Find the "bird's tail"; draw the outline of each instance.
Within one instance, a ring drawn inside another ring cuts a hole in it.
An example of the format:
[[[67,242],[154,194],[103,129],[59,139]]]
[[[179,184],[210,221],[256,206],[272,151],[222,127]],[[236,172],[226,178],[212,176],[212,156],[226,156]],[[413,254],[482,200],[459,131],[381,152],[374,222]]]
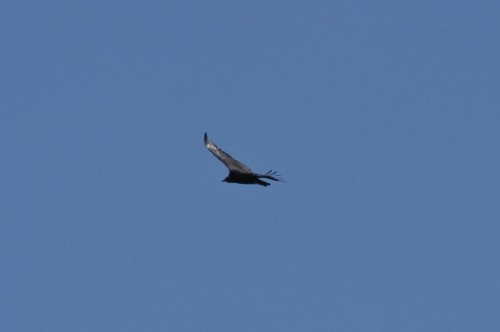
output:
[[[259,179],[258,180],[257,178],[256,183],[262,186],[266,186],[265,187],[270,185],[270,183],[264,181]]]

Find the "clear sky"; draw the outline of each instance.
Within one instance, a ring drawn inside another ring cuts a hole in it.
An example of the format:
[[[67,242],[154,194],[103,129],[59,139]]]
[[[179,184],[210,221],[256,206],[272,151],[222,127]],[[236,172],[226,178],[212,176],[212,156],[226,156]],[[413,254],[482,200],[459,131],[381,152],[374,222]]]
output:
[[[0,331],[498,331],[500,324],[500,7],[499,1],[3,1],[0,7]],[[265,187],[221,183],[228,171],[202,145],[205,130],[217,144],[257,172],[276,170],[288,181]]]

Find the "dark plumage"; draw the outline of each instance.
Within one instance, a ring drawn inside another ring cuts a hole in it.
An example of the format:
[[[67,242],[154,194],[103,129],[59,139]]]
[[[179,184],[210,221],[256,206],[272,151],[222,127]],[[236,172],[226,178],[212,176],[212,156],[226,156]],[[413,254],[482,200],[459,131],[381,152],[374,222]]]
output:
[[[206,148],[226,166],[229,170],[229,175],[222,182],[246,184],[256,184],[264,186],[270,185],[271,184],[260,179],[264,178],[276,181],[282,181],[276,172],[270,171],[265,174],[260,174],[252,172],[250,168],[235,159],[227,153],[222,150],[213,142],[209,139],[206,132],[204,135],[204,141]]]

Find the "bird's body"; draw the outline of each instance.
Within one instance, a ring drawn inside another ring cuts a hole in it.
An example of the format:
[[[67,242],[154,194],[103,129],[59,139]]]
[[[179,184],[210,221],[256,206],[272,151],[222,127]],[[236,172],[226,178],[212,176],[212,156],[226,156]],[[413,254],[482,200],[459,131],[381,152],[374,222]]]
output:
[[[271,184],[266,182],[260,179],[262,178],[267,178],[276,181],[280,181],[280,180],[270,175],[264,175],[253,173],[245,173],[234,171],[229,173],[229,175],[222,181],[230,183],[249,184],[258,184],[264,186],[270,185]]]
[[[229,170],[229,174],[222,182],[245,184],[256,184],[264,186],[270,185],[271,184],[260,179],[264,178],[276,181],[283,181],[277,177],[277,173],[270,171],[265,174],[260,174],[252,172],[250,168],[235,159],[218,147],[208,137],[206,132],[204,136],[204,141],[206,148],[226,166]]]

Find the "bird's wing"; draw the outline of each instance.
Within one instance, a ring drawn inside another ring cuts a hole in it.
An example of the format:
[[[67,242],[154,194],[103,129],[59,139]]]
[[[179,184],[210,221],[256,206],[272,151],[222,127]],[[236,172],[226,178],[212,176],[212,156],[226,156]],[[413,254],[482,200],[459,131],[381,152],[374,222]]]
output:
[[[235,159],[230,155],[222,150],[213,142],[209,139],[207,133],[205,133],[204,138],[204,142],[207,149],[216,157],[231,171],[236,171],[246,173],[252,173],[251,169],[245,165],[241,163]]]

